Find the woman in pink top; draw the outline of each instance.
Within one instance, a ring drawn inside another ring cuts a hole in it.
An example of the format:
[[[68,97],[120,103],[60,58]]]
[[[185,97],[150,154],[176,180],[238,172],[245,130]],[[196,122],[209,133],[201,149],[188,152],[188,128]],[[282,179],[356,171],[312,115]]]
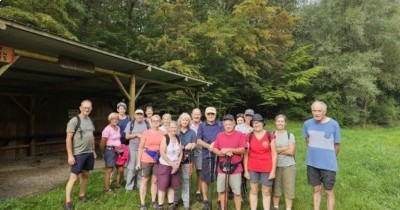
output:
[[[138,160],[139,160],[136,167],[137,170],[141,169],[141,181],[140,190],[139,194],[141,203],[140,210],[146,210],[145,200],[147,188],[147,183],[151,175],[151,204],[153,208],[157,207],[156,199],[157,191],[157,176],[156,178],[157,170],[157,162],[159,158],[159,153],[161,141],[164,139],[164,133],[159,130],[160,120],[160,115],[153,115],[151,118],[151,128],[143,133],[142,136],[139,147]]]
[[[120,129],[117,124],[119,119],[118,114],[114,112],[108,115],[109,124],[103,129],[100,147],[102,151],[105,162],[105,174],[104,178],[105,190],[107,192],[113,192],[110,188],[110,177],[114,167],[117,167],[118,171],[117,178],[117,189],[120,184],[123,172],[123,166],[117,166],[116,163],[118,156],[121,151],[121,143],[120,139],[121,137],[120,133]]]

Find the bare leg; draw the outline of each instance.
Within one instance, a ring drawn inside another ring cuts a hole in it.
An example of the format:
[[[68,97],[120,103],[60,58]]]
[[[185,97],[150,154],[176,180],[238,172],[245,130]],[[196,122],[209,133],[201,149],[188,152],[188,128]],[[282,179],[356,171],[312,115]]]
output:
[[[68,181],[66,185],[66,202],[71,202],[71,195],[74,184],[78,178],[78,175],[74,174],[75,173],[70,173],[70,176]]]
[[[141,181],[140,190],[140,194],[139,192],[141,205],[145,205],[146,192],[147,188],[147,183],[149,179],[149,177],[142,177]]]
[[[203,181],[202,182],[201,184],[202,188],[203,200],[206,201],[208,201],[208,183]]]
[[[223,193],[218,193],[218,198],[219,196],[218,200],[221,201],[220,204],[222,210],[226,210],[225,205],[225,192],[221,192]]]
[[[293,199],[285,199],[286,208],[292,209],[293,201]]]
[[[257,208],[258,187],[258,183],[250,183],[250,206],[251,210],[256,210]]]
[[[159,206],[162,206],[164,203],[165,196],[165,192],[164,191],[158,190],[158,202]]]
[[[89,174],[89,171],[83,170],[80,175],[80,191],[79,196],[81,196],[81,197],[86,195],[87,182]]]
[[[151,180],[151,201],[154,202],[156,201],[157,191],[157,179],[156,175],[152,175]]]
[[[269,187],[262,185],[262,190],[263,206],[264,210],[268,210],[270,209],[271,201],[271,187]]]
[[[124,169],[124,167],[122,166],[118,166],[117,169],[116,185],[118,187],[120,187],[123,179]]]
[[[168,196],[167,194],[168,198],[168,203],[170,204],[174,202],[174,200],[175,190],[172,188],[168,188]]]
[[[105,189],[107,192],[110,188],[110,178],[113,171],[113,168],[105,168],[105,172],[104,181]]]
[[[241,196],[240,194],[238,195],[235,194],[234,197],[235,209],[237,210],[241,210],[241,204],[242,202],[241,199],[242,201]]]
[[[313,198],[314,210],[318,210],[320,209],[321,193],[321,185],[318,185],[313,187]]]
[[[273,206],[275,207],[279,206],[280,198],[279,196],[274,196],[273,199]],[[286,206],[287,208],[287,205]]]
[[[331,190],[325,190],[325,191],[327,195],[327,210],[334,210],[335,202],[335,198],[334,191],[333,189]]]

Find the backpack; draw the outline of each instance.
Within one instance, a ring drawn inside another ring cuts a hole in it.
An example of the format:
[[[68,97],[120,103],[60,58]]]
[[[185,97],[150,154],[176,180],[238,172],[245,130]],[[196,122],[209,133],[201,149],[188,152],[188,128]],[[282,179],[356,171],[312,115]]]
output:
[[[127,146],[123,144],[121,144],[122,153],[118,153],[118,155],[116,163],[119,166],[125,166],[129,159],[129,151]]]
[[[81,123],[81,120],[78,114],[77,116],[76,114],[75,118],[77,118],[77,123],[75,127],[74,131],[72,135],[72,142],[74,139],[74,137],[76,133],[80,127]],[[79,133],[80,133],[80,137],[81,139],[83,134],[82,128]],[[88,117],[93,127],[94,127],[92,120],[91,121],[90,117]]]
[[[134,127],[135,121],[135,119],[132,119],[130,125],[130,132],[132,132]],[[145,125],[146,123],[146,128],[149,129],[150,129],[150,126],[148,121],[144,119]]]

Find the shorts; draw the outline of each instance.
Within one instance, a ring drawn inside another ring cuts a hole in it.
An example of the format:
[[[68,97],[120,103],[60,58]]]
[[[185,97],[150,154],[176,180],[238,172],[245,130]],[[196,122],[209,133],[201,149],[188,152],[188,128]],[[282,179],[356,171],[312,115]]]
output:
[[[236,195],[241,195],[241,191],[242,175],[243,174],[239,173],[237,174],[230,174],[229,177],[229,186],[232,190],[232,192]],[[226,174],[222,173],[218,173],[217,178],[217,191],[218,193],[222,193],[225,192],[225,184]]]
[[[118,156],[113,147],[106,147],[104,154],[105,167],[108,168],[112,168],[116,166],[116,163]]]
[[[268,177],[269,177],[269,173],[267,172],[261,172],[249,171],[250,178],[250,182],[253,183],[258,183],[268,187],[271,187],[273,184],[273,180],[269,180]]]
[[[215,164],[216,161],[214,156],[210,159],[211,158],[203,158],[202,161],[201,179],[201,180],[207,183],[212,183],[215,179],[215,175],[216,171]],[[210,167],[210,162],[211,162],[211,170]],[[212,161],[210,161],[211,159]]]
[[[336,173],[337,172],[328,170],[320,169],[307,165],[307,175],[309,184],[313,186],[313,187],[316,186],[323,184],[324,188],[327,190],[332,190],[334,186],[336,179]]]
[[[157,165],[159,164],[155,163],[149,163],[141,162],[141,173],[140,173],[142,177],[150,177],[151,175],[155,175],[156,177],[157,173]]]
[[[77,175],[79,175],[83,170],[88,171],[93,170],[94,166],[94,162],[95,162],[93,153],[91,151],[90,153],[86,153],[75,155],[74,156],[75,160],[75,164],[72,166],[71,167],[71,172]]]
[[[194,153],[194,163],[196,170],[202,170],[202,157],[201,150],[195,150]]]
[[[180,168],[175,174],[171,174],[172,168],[171,166],[167,166],[162,164],[159,164],[157,170],[157,186],[159,191],[165,192],[169,189],[167,188],[171,188],[175,190],[179,189],[181,185],[181,175]]]
[[[273,190],[273,195],[279,198],[282,194],[282,190],[284,192],[285,198],[286,199],[294,199],[295,197],[295,185],[296,171],[296,167],[297,166],[293,165],[292,166],[282,167],[277,167],[276,170],[276,176],[274,181]]]

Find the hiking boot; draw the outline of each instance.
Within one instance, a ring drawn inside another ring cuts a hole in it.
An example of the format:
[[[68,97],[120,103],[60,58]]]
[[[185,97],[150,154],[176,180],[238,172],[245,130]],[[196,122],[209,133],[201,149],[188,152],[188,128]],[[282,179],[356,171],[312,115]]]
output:
[[[202,196],[200,192],[196,192],[196,193],[195,197],[198,202],[202,202],[203,200]]]
[[[202,210],[210,210],[210,206],[208,202],[209,201],[203,201],[203,206]]]
[[[146,205],[140,205],[140,210],[147,210],[147,209]]]
[[[68,202],[64,204],[64,210],[74,210],[74,207],[72,203],[70,202]]]
[[[150,203],[152,204],[150,206],[152,207],[150,208],[157,209],[157,208],[159,205],[154,201]]]
[[[88,199],[87,195],[82,195],[84,196],[79,196],[79,200],[82,202],[86,203],[89,199]]]

